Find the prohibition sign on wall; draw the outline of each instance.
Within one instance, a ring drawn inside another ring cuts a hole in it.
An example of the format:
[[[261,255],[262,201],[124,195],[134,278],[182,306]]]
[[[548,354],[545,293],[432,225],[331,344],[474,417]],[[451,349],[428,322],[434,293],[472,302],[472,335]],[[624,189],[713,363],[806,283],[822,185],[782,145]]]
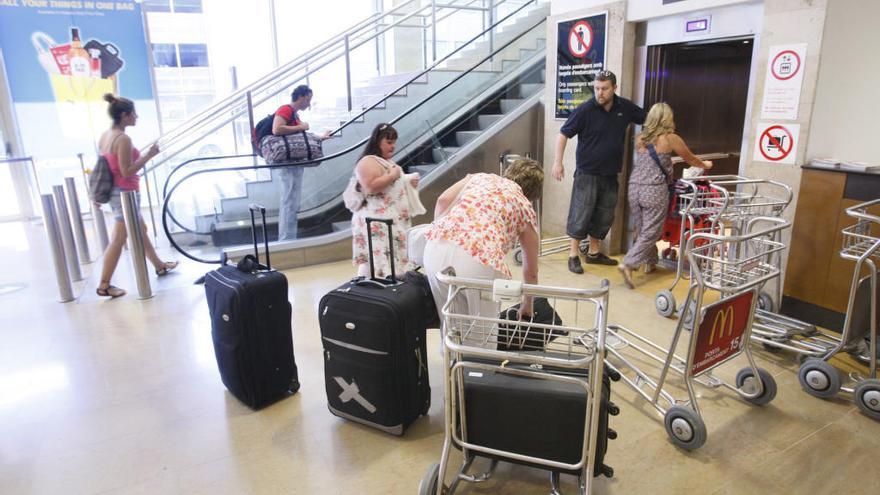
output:
[[[581,58],[585,57],[592,45],[593,41],[593,32],[588,22],[584,21],[580,21],[573,25],[570,31],[568,43],[570,53],[575,57]]]
[[[760,137],[760,152],[768,161],[780,161],[786,158],[792,150],[793,144],[793,138],[791,133],[784,127],[780,125],[774,125],[764,130]]]
[[[794,50],[786,50],[778,53],[771,63],[771,74],[777,79],[783,81],[793,78],[797,74],[801,67],[801,60],[799,55]]]
[[[783,124],[765,123],[758,125],[756,132],[755,151],[753,156],[753,160],[774,163],[794,164],[796,160],[796,152],[799,129],[799,125],[795,124]]]

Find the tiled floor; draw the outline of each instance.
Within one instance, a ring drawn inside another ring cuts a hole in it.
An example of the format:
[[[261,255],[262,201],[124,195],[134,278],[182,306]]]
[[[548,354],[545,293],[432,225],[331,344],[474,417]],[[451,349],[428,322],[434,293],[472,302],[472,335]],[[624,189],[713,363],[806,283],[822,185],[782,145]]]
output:
[[[296,353],[303,388],[298,394],[257,413],[246,409],[224,390],[216,371],[203,288],[191,284],[208,267],[186,262],[177,273],[153,282],[155,298],[138,300],[125,257],[115,282],[131,291],[126,297],[111,301],[94,298],[94,278],[76,284],[79,301],[65,304],[56,303],[57,292],[41,226],[9,222],[0,226],[0,316],[0,494],[48,493],[179,493],[414,494],[427,465],[438,460],[443,437],[441,363],[436,353],[429,352],[433,397],[430,415],[417,421],[402,439],[335,418],[326,409],[316,308],[320,297],[352,274],[348,261],[288,271]],[[705,447],[691,454],[677,449],[667,439],[658,415],[621,382],[612,391],[622,413],[611,421],[620,437],[611,443],[606,462],[615,468],[615,478],[597,480],[594,492],[610,494],[747,493],[877,493],[880,424],[861,415],[851,403],[840,400],[821,401],[805,395],[797,385],[795,358],[757,352],[757,360],[775,376],[780,389],[776,400],[766,407],[753,407],[723,390],[697,389],[709,436]],[[667,342],[675,323],[655,314],[652,294],[671,280],[668,271],[638,278],[642,286],[634,292],[624,287],[615,269],[588,267],[586,275],[576,276],[566,271],[563,254],[541,259],[541,283],[569,286],[595,286],[603,275],[612,281],[610,320]],[[463,485],[459,493],[548,494],[545,472],[502,464],[494,479],[480,486]],[[739,365],[721,367],[718,375],[730,379]],[[429,331],[429,349],[439,347],[437,331]],[[563,476],[565,493],[573,493],[574,478]],[[86,274],[98,268],[86,264]]]

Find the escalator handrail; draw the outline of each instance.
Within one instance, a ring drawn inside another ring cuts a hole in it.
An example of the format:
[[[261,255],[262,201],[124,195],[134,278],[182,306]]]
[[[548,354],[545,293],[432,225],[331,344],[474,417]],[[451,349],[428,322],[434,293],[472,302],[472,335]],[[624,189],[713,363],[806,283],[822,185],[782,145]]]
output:
[[[167,220],[170,200],[175,190],[182,184],[191,178],[202,174],[227,171],[250,170],[285,168],[291,166],[290,164],[263,164],[196,170],[185,175],[170,188],[163,202],[162,217],[163,230],[173,246],[185,256],[199,262],[211,264],[218,264],[220,260],[207,260],[196,257],[184,251],[173,239],[168,227]],[[436,96],[503,50],[547,21],[545,17],[495,50],[466,70],[402,113],[389,121],[389,125],[399,121]],[[368,141],[369,137],[365,137],[357,143],[332,155],[315,160],[296,162],[296,166],[315,166],[321,162],[339,157],[359,149]],[[338,195],[332,199],[300,213],[306,212],[324,206],[331,201],[338,201]],[[199,160],[205,160],[210,158],[193,159],[176,166],[172,173],[178,170],[188,163]],[[174,218],[175,223],[180,227],[189,232],[196,232],[185,227]],[[255,155],[239,155],[243,158],[253,158]],[[171,177],[171,173],[166,180],[166,189]],[[227,158],[234,158],[234,155]]]
[[[431,66],[422,71],[357,115],[346,122],[330,133],[331,137],[349,125],[361,118],[367,113],[386,101],[393,95],[404,89],[417,80],[427,74],[436,67],[492,30],[519,12],[532,2],[527,2],[491,26],[432,64]],[[542,23],[546,20],[542,20],[527,29],[503,45],[492,52],[470,68],[460,74],[421,102],[389,123],[393,123],[404,117],[423,102],[431,99],[438,93],[446,88],[490,59]],[[188,160],[178,165],[167,175],[163,192],[167,190],[168,183],[177,170],[190,163],[201,160],[222,159],[226,157],[203,157]],[[334,155],[309,162],[296,162],[300,164],[316,163],[337,157],[350,151],[344,150]],[[228,155],[228,157],[254,157],[254,153],[246,155]],[[356,146],[362,145],[365,141]],[[254,165],[255,169],[259,167]]]

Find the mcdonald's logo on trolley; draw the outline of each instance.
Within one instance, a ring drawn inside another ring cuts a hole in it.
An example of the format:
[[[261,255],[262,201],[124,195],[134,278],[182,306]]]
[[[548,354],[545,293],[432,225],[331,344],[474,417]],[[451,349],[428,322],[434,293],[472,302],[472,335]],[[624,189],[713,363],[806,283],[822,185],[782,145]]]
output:
[[[726,331],[728,337],[732,336],[734,329],[734,323],[735,313],[734,306],[731,304],[716,312],[712,326],[708,343],[711,345],[714,343],[716,336],[716,332],[719,339],[724,339]]]
[[[754,291],[748,291],[741,294],[724,299],[705,307],[704,313],[698,329],[691,372],[695,376],[710,369],[739,354],[744,347],[744,336],[753,308]]]

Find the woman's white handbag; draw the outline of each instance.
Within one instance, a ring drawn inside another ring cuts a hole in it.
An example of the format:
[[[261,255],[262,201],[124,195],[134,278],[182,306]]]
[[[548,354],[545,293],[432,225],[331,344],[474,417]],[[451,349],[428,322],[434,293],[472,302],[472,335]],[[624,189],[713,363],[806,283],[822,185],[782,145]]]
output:
[[[411,263],[419,266],[423,265],[423,258],[427,240],[426,235],[432,224],[428,223],[415,226],[407,230],[407,256]]]

